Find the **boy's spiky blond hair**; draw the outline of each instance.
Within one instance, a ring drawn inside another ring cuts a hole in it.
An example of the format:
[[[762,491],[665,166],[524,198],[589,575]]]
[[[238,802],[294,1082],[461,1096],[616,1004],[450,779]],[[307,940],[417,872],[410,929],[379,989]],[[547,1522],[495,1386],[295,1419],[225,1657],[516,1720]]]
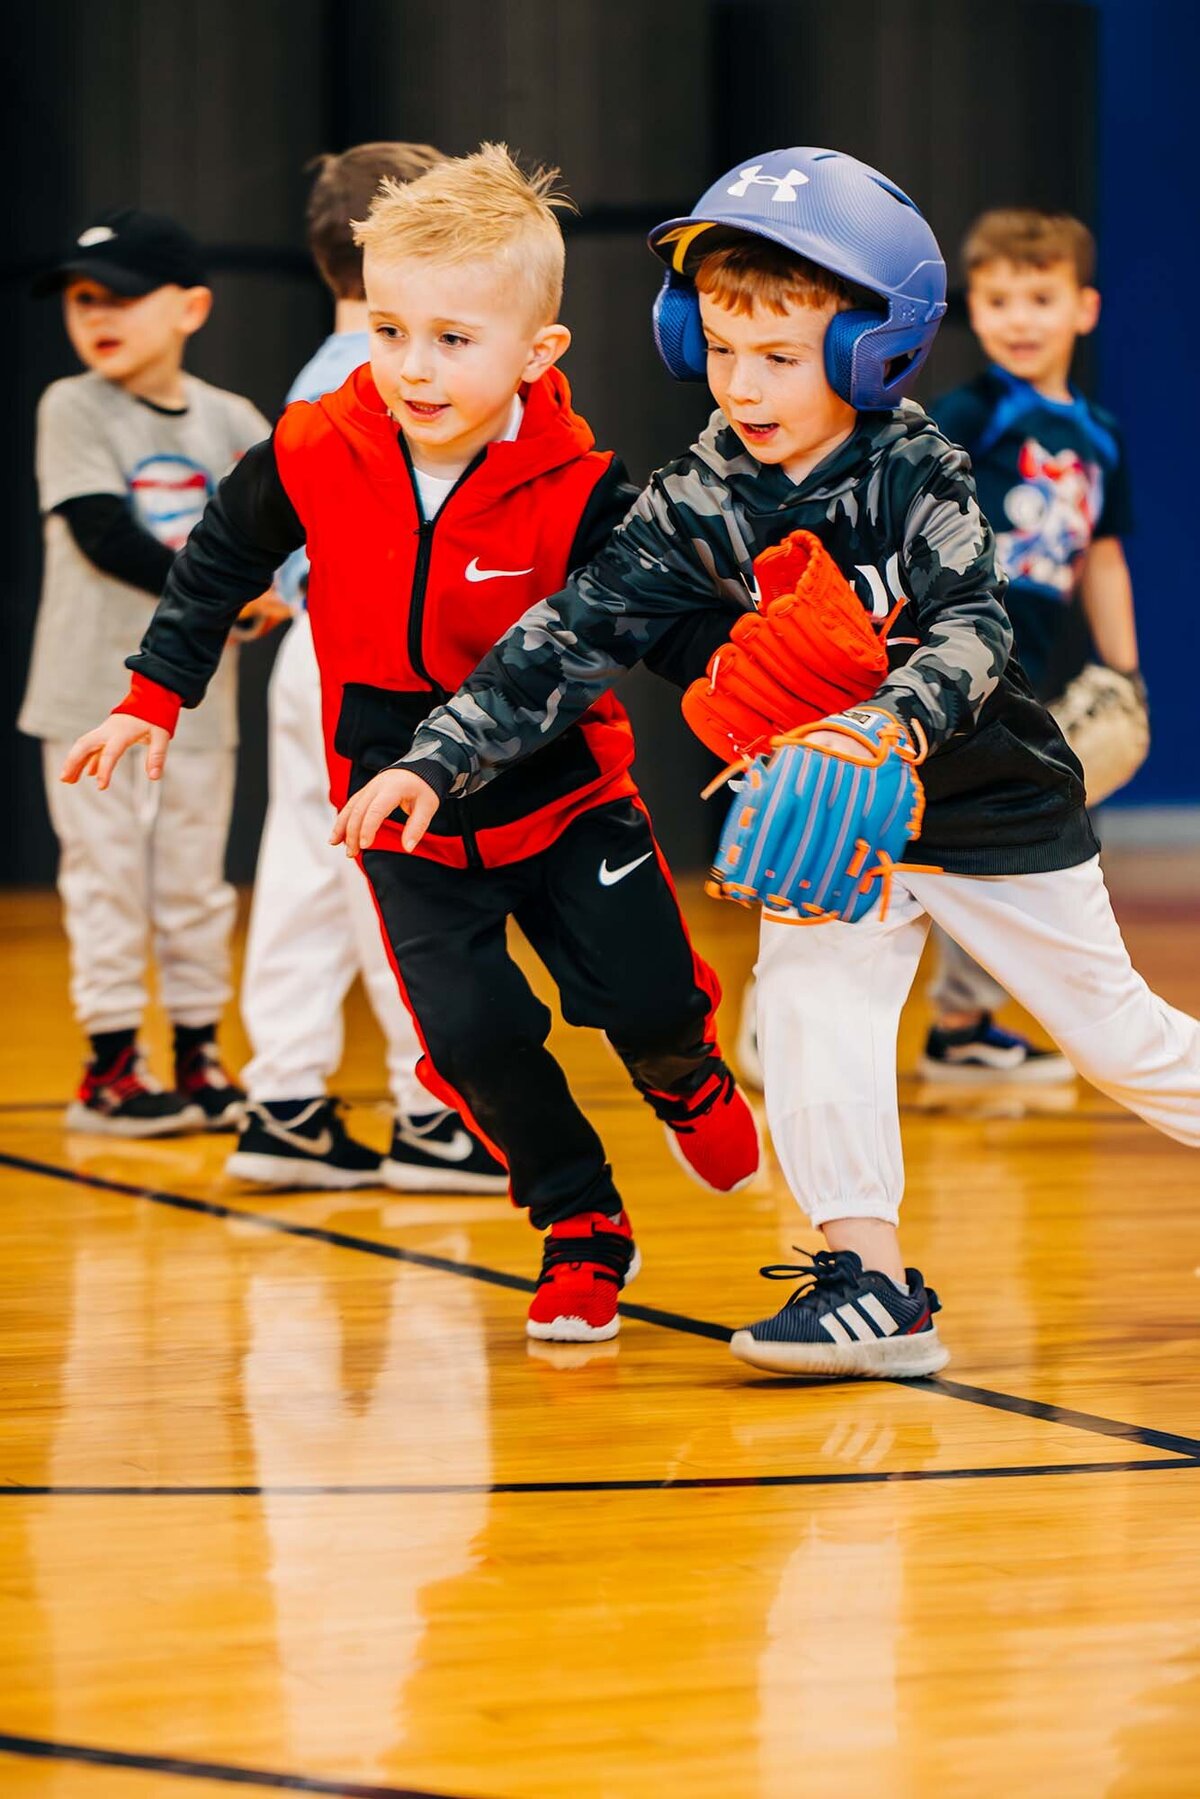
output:
[[[500,263],[525,290],[538,326],[555,321],[561,301],[565,250],[556,210],[576,208],[559,186],[559,170],[538,166],[525,175],[503,144],[486,143],[473,155],[446,160],[407,185],[386,178],[365,219],[353,223],[354,239],[363,251],[390,262],[418,258],[450,264],[484,260]]]

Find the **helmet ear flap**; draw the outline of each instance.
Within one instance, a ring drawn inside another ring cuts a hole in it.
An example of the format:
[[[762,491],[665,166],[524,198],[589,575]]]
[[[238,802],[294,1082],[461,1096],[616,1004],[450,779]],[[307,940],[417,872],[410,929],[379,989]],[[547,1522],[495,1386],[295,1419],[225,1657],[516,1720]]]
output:
[[[849,404],[861,407],[866,403],[862,395],[862,370],[856,367],[856,350],[861,341],[883,323],[880,313],[866,310],[848,310],[835,313],[828,325],[824,342],[824,353],[826,376],[835,393]]]
[[[665,277],[653,308],[652,325],[655,344],[670,373],[678,380],[704,381],[707,375],[707,353],[696,290],[690,278],[670,269]]]
[[[835,314],[827,329],[824,347],[826,377],[836,393],[858,410],[887,409],[897,405],[928,354],[937,323],[946,307],[938,306],[933,321],[923,318],[896,323],[876,311],[852,310]]]

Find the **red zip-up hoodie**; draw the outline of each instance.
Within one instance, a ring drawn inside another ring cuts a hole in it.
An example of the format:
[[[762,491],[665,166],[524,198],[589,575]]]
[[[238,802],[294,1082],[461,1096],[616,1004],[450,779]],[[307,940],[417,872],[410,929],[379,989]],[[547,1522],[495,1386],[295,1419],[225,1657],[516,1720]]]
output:
[[[137,656],[132,693],[119,709],[173,728],[180,703],[198,704],[236,611],[267,584],[262,571],[306,540],[310,565],[308,601],[322,690],[322,711],[333,804],[340,807],[353,790],[404,755],[421,720],[455,691],[494,642],[536,601],[559,590],[572,568],[587,562],[622,516],[632,496],[611,454],[596,451],[589,425],[572,410],[566,377],[553,369],[525,391],[522,425],[515,440],[491,443],[452,490],[433,521],[422,521],[404,443],[364,365],[333,393],[286,408],[270,441],[250,452],[225,480],[175,565]],[[624,709],[607,694],[575,726],[477,796],[444,802],[417,854],[451,866],[498,866],[541,851],[582,811],[637,792],[629,772],[635,746]],[[388,821],[375,840],[380,848],[399,848],[403,817]]]

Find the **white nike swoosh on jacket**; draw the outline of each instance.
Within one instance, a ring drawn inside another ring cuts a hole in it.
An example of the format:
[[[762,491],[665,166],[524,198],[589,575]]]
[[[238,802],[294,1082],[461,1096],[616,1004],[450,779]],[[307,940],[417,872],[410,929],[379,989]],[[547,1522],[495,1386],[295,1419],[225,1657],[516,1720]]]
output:
[[[530,568],[512,570],[508,569],[480,569],[477,558],[472,558],[465,571],[466,578],[469,582],[476,583],[498,578],[512,578],[532,573],[534,569]]]

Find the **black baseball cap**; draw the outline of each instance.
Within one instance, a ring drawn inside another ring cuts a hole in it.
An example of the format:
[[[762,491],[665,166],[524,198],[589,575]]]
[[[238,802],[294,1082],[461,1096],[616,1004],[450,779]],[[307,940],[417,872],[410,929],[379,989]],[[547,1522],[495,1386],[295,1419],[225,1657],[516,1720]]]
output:
[[[184,228],[168,217],[130,208],[107,211],[94,219],[31,286],[35,299],[61,291],[74,277],[88,277],[119,295],[138,298],[166,285],[193,287],[207,284],[198,244]]]

